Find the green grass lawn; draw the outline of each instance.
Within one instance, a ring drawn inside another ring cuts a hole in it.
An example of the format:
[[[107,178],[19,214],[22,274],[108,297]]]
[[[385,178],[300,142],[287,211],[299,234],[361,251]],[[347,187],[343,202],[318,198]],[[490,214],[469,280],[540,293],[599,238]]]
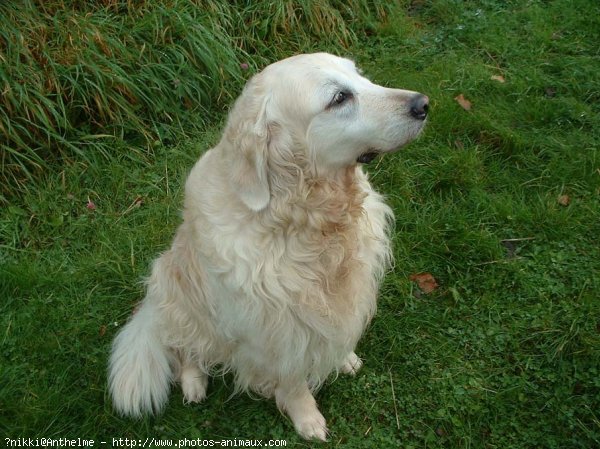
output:
[[[245,395],[231,397],[231,377],[212,379],[205,404],[184,406],[179,388],[174,388],[169,404],[162,416],[136,421],[120,417],[112,411],[106,388],[106,367],[111,341],[143,294],[142,281],[154,256],[168,247],[180,217],[183,181],[196,158],[218,140],[224,115],[216,112],[204,132],[170,147],[158,144],[145,154],[122,147],[115,158],[95,165],[75,162],[47,172],[0,212],[0,437],[84,438],[112,442],[112,438],[215,439],[231,438],[286,439],[287,447],[410,448],[600,448],[600,5],[596,0],[441,2],[414,1],[360,45],[331,51],[354,57],[367,76],[380,84],[421,91],[431,97],[431,116],[424,136],[405,150],[367,166],[374,185],[386,195],[396,214],[394,241],[396,264],[382,285],[378,313],[356,351],[366,363],[356,377],[331,380],[317,395],[331,432],[329,444],[302,442],[272,401],[257,400]],[[425,295],[409,277],[420,272],[432,273],[440,287]],[[468,112],[454,99],[461,94],[473,104]],[[306,48],[320,49],[317,41]]]

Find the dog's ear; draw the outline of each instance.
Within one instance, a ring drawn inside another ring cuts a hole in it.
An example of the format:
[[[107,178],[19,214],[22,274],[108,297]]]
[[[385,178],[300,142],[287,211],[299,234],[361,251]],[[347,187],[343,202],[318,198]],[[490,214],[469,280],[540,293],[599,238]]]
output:
[[[267,173],[268,165],[268,155],[269,135],[267,113],[267,109],[269,102],[269,96],[258,84],[257,80],[253,79],[247,85],[231,112],[225,134],[229,153],[229,160],[231,171],[231,182],[234,189],[244,204],[254,211],[260,211],[267,207],[270,199],[270,191]]]

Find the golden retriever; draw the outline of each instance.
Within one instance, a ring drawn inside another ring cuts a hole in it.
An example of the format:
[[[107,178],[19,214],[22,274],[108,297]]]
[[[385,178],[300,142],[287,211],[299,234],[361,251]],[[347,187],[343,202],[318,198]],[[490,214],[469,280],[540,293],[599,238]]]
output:
[[[394,151],[417,137],[427,118],[428,98],[416,92],[382,87],[361,76],[352,61],[325,53],[296,55],[270,65],[250,80],[232,108],[220,142],[201,157],[192,170],[186,183],[183,219],[171,247],[154,262],[144,301],[115,339],[109,365],[109,385],[114,406],[121,413],[136,416],[161,410],[166,402],[172,381],[180,381],[186,403],[204,400],[209,373],[233,371],[237,391],[250,390],[275,399],[303,438],[325,440],[328,428],[312,394],[332,372],[355,373],[363,363],[353,350],[376,309],[376,289],[391,260],[389,229],[394,214],[370,185],[361,166],[380,154]]]

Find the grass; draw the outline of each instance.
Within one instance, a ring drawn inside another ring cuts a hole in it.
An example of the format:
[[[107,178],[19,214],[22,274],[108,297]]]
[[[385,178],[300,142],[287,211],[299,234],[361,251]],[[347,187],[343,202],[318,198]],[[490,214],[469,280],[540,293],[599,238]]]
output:
[[[423,138],[403,151],[368,167],[374,184],[386,195],[396,214],[395,247],[396,264],[381,289],[379,313],[356,351],[366,362],[356,378],[341,377],[325,386],[317,398],[332,432],[327,447],[478,448],[588,448],[600,446],[600,247],[597,240],[600,233],[600,101],[599,6],[594,0],[436,2],[415,1],[372,30],[371,38],[340,53],[351,53],[374,82],[426,92],[432,99],[431,119]],[[233,438],[286,439],[289,447],[318,447],[300,440],[272,403],[243,395],[231,398],[230,378],[212,380],[206,403],[184,407],[180,391],[174,387],[167,411],[159,417],[133,421],[116,416],[106,394],[106,364],[111,340],[144,292],[140,283],[152,259],[168,246],[179,218],[184,177],[200,153],[218,140],[223,114],[215,114],[202,130],[174,145],[158,144],[133,161],[122,142],[110,157],[92,164],[82,159],[39,173],[19,199],[8,204],[0,213],[0,348],[0,428],[6,437],[135,438]],[[422,294],[408,276],[421,272],[433,273],[440,286],[432,294]],[[461,93],[474,104],[467,113],[453,99]],[[318,39],[307,37],[303,49],[322,49]],[[558,201],[564,194],[570,199],[566,206]],[[490,78],[502,74],[505,83]],[[89,198],[97,209],[86,208]]]

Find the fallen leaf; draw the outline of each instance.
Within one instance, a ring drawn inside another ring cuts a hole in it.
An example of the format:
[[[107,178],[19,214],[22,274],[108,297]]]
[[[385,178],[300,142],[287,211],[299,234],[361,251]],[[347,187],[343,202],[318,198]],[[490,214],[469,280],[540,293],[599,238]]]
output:
[[[99,336],[102,337],[105,335],[107,329],[106,325],[102,325],[100,328],[99,332]]]
[[[497,81],[501,83],[505,83],[505,78],[501,75],[492,75],[491,78],[491,80],[493,80]]]
[[[424,294],[428,294],[432,292],[438,288],[438,284],[435,278],[429,273],[418,273],[410,276],[409,279],[412,281],[416,282],[419,288]]]
[[[571,200],[569,196],[567,195],[560,195],[557,200],[559,204],[563,206],[567,206],[570,204]]]
[[[463,94],[461,94],[454,98],[458,103],[461,107],[467,111],[470,111],[472,107],[472,103],[467,99],[465,98]]]

